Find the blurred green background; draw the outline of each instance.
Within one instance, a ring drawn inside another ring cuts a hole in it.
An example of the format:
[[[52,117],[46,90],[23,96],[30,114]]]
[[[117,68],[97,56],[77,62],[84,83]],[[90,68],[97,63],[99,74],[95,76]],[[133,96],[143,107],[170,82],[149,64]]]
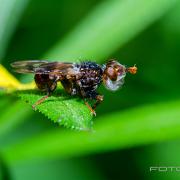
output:
[[[54,0],[0,0],[0,62],[19,79],[23,82],[31,81],[32,77],[16,74],[12,72],[9,64],[15,60],[32,59],[44,59],[66,61],[91,60],[104,64],[108,58],[117,58],[122,64],[131,65],[137,64],[138,72],[135,76],[127,76],[125,84],[122,89],[117,92],[110,92],[101,87],[100,92],[104,94],[105,100],[97,109],[97,117],[93,119],[94,123],[94,132],[77,132],[63,128],[52,122],[38,112],[34,112],[27,104],[10,94],[0,93],[0,179],[30,180],[81,179],[174,179],[180,178],[180,172],[150,172],[149,167],[154,166],[180,166],[180,77],[179,73],[180,61],[180,0],[154,0],[150,1],[142,0],[120,0],[114,1],[92,0],[62,1]]]

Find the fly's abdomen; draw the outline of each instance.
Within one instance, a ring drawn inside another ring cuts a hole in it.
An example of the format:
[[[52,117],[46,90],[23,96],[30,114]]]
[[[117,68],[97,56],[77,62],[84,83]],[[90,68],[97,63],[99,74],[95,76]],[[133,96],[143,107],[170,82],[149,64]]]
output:
[[[35,82],[38,88],[42,91],[53,91],[56,87],[56,83],[54,83],[54,80],[49,78],[49,75],[47,74],[35,74],[35,78],[34,76]]]

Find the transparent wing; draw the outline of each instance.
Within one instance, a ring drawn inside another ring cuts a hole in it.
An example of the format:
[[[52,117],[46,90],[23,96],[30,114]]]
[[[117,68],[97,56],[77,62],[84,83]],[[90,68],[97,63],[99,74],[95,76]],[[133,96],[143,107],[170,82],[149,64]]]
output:
[[[46,61],[34,60],[30,61],[32,60],[28,61],[18,61],[11,64],[15,71],[19,73],[30,73],[47,74],[54,74],[58,75],[65,74],[63,75],[68,74],[73,75],[77,74],[77,72],[74,68],[74,64],[73,63],[63,62],[52,62]]]
[[[11,67],[12,66],[14,71],[20,73],[35,73],[36,68],[40,67],[42,64],[46,64],[50,63],[48,61],[34,60],[29,60],[27,61],[18,61],[11,63]]]

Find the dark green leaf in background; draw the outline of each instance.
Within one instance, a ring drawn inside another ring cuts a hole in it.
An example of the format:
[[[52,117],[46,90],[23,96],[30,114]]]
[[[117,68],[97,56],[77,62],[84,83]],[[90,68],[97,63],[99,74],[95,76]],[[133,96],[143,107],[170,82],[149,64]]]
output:
[[[10,39],[13,33],[14,32],[17,25],[18,21],[20,17],[27,5],[29,1],[30,0],[1,0],[0,3],[0,22],[1,26],[0,31],[0,61],[2,61],[2,59],[5,53],[6,47],[7,49],[8,42]]]

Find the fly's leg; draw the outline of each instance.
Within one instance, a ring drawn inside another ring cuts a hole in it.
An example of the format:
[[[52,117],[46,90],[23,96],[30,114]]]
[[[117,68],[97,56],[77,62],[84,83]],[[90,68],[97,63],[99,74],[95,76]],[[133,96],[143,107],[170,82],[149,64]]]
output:
[[[76,83],[78,87],[79,91],[80,94],[85,104],[90,111],[92,115],[96,116],[96,113],[91,106],[86,100],[87,96],[87,91],[86,93],[84,89],[83,89],[80,81],[77,81]]]
[[[91,112],[92,115],[96,116],[96,112],[95,111],[89,104],[85,99],[83,99],[85,104]]]
[[[32,106],[33,109],[36,110],[36,106],[37,106],[46,100],[51,94],[49,91],[46,96],[43,97],[34,103]]]
[[[95,91],[91,91],[90,93],[89,91],[90,99],[95,99],[96,101],[92,107],[86,102],[85,101],[86,106],[90,109],[91,113],[96,116],[96,114],[95,110],[98,105],[103,101],[103,95],[100,95],[96,92]]]
[[[98,105],[103,101],[103,95],[98,95],[95,97],[96,101],[94,105],[93,105],[92,109],[95,110]]]
[[[103,95],[99,95],[95,92],[91,93],[94,94],[96,93],[97,95],[96,96],[92,96],[91,99],[95,99],[96,101],[92,107],[88,104],[89,103],[85,101],[86,106],[88,107],[93,115],[96,116],[96,112],[95,111],[96,107],[103,101]]]

